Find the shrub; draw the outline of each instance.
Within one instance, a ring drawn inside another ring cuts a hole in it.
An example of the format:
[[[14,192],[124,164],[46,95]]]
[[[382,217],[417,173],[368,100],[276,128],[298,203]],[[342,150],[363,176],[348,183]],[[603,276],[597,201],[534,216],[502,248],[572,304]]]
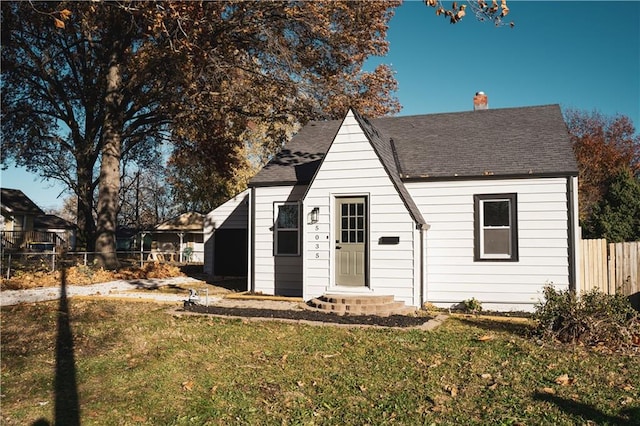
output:
[[[536,332],[543,337],[555,339],[565,343],[581,343],[587,345],[605,345],[612,349],[617,349],[637,344],[640,337],[640,315],[632,306],[626,296],[618,294],[614,295],[609,295],[596,290],[584,293],[579,297],[573,292],[568,290],[558,291],[551,284],[544,287],[544,300],[536,305],[536,309],[533,317],[537,324]]]
[[[481,311],[482,311],[482,305],[480,301],[474,298],[469,299],[465,300],[462,303],[462,307],[465,312],[476,314]]]

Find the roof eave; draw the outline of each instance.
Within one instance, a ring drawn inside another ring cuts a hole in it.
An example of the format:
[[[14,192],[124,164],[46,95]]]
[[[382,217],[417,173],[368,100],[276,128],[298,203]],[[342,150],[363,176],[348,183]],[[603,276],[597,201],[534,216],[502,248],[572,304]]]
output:
[[[403,182],[439,181],[450,181],[473,180],[487,180],[510,179],[542,178],[567,177],[573,177],[578,176],[578,171],[567,171],[565,172],[524,173],[504,174],[463,175],[440,175],[436,176],[428,175],[411,175],[403,174],[401,177]]]

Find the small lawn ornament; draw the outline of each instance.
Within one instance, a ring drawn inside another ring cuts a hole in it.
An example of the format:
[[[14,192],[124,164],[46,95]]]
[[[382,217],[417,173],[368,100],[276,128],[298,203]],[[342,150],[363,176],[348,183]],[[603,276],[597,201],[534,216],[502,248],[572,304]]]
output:
[[[185,307],[197,305],[199,303],[200,299],[198,293],[195,289],[190,289],[189,291],[189,295],[188,299],[184,301],[184,305]]]

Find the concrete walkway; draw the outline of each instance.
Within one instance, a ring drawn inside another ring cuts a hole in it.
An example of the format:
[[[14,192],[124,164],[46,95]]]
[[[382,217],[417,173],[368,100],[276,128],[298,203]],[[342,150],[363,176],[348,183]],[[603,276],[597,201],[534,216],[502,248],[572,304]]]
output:
[[[202,283],[202,281],[188,277],[175,277],[160,279],[140,279],[128,281],[120,280],[83,286],[75,285],[67,285],[67,297],[84,297],[127,300],[150,301],[165,303],[173,303],[181,305],[189,296],[184,294],[173,294],[149,291],[163,286],[194,283]],[[207,297],[202,288],[198,288],[199,304],[228,308],[245,308],[272,310],[285,310],[300,311],[304,310],[302,302],[293,298],[285,298],[265,297],[256,299],[246,298],[239,296],[212,295]],[[23,290],[6,290],[0,292],[0,306],[8,306],[23,303],[32,303],[56,300],[60,298],[60,287],[45,287]],[[439,315],[419,326],[403,328],[408,329],[412,328],[431,330],[441,325],[446,319],[448,315]],[[318,321],[317,325],[332,325],[348,327],[378,327],[374,325],[359,324],[337,324]],[[253,317],[248,320],[273,320],[293,322],[300,322],[300,320],[290,320],[275,318],[261,318]],[[301,321],[305,323],[315,323],[312,321]],[[190,313],[180,312],[181,315]]]
[[[82,286],[76,285],[68,285],[66,289],[67,297],[80,296],[97,296],[146,299],[160,301],[180,302],[186,299],[185,295],[156,293],[122,293],[134,290],[154,289],[163,286],[201,282],[196,279],[188,277],[172,277],[174,278],[150,279],[138,279],[129,281],[121,280]],[[8,306],[23,303],[30,303],[57,300],[60,296],[60,287],[43,287],[23,290],[6,290],[0,292],[0,306]]]

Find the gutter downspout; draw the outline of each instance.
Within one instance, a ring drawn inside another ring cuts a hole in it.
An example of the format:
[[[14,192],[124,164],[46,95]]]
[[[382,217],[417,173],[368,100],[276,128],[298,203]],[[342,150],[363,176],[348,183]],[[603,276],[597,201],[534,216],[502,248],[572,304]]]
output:
[[[423,225],[419,226],[420,236],[420,308],[422,308],[427,301],[428,296],[427,281],[427,273],[426,269],[427,265],[427,254],[426,235],[429,225]]]
[[[254,277],[255,262],[254,249],[253,251],[255,228],[254,220],[255,214],[255,188],[251,186],[250,195],[247,202],[249,203],[248,210],[248,220],[247,235],[248,239],[247,246],[248,253],[247,290],[251,292],[255,291],[255,275]]]
[[[580,264],[580,253],[579,251],[581,235],[581,231],[578,223],[578,198],[577,194],[578,182],[578,177],[574,176],[567,177],[568,207],[568,220],[569,230],[568,234],[569,244],[569,286],[571,290],[578,294],[582,291],[580,287],[581,281],[579,266]]]

